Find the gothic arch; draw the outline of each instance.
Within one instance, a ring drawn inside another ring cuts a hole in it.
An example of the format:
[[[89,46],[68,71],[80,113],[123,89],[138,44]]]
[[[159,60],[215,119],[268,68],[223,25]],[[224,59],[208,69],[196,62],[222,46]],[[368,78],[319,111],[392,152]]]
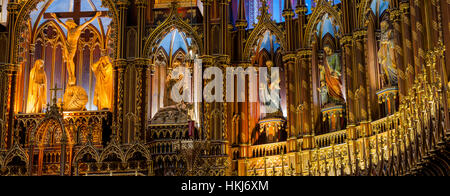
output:
[[[329,14],[334,20],[341,29],[343,27],[342,22],[338,11],[333,8],[326,0],[319,0],[318,6],[315,8],[313,13],[310,18],[310,19],[306,28],[305,35],[306,35],[303,41],[307,46],[311,46],[313,36],[315,32],[315,28],[325,14]]]
[[[252,54],[252,50],[257,44],[259,39],[264,35],[266,31],[270,31],[271,34],[275,35],[276,39],[277,42],[280,43],[282,51],[285,47],[285,36],[283,32],[281,30],[271,18],[271,14],[268,13],[268,9],[267,5],[263,5],[261,9],[261,14],[258,18],[258,23],[254,29],[252,31],[249,37],[246,42],[243,55],[244,59],[250,59]]]
[[[160,41],[174,28],[178,29],[181,32],[185,33],[187,37],[191,37],[193,42],[192,44],[197,46],[199,50],[199,54],[203,54],[203,47],[202,40],[199,34],[197,33],[198,29],[197,27],[193,27],[183,20],[179,15],[177,11],[177,5],[172,5],[171,11],[169,15],[165,21],[157,27],[152,32],[148,37],[144,45],[144,54],[148,57],[152,57],[156,52],[158,48]]]
[[[32,137],[29,144],[34,145],[33,142],[35,142],[35,144],[38,144],[42,141],[34,141],[39,138],[37,137],[39,133],[41,128],[46,125],[52,121],[55,121],[57,125],[58,127],[58,124],[62,132],[65,132],[67,137],[70,144],[73,144],[73,140],[72,136],[69,131],[65,129],[64,123],[62,118],[60,117],[58,117],[54,114],[49,114],[51,115],[47,116],[43,119],[35,126],[33,131],[31,133],[31,137]],[[44,134],[44,137],[48,130],[44,130],[43,136]]]
[[[27,26],[26,22],[29,18],[32,10],[36,9],[37,4],[45,0],[23,0],[19,2],[20,11],[17,16],[17,20],[14,26],[14,35],[18,36]],[[111,24],[113,29],[118,29],[117,23],[118,19],[118,13],[115,7],[114,0],[102,0],[102,3],[109,9],[110,17],[113,19]],[[14,41],[14,47],[12,52],[13,56],[12,62],[16,64],[20,62],[19,58],[20,44],[23,38],[17,36]],[[118,41],[117,34],[115,34],[114,41],[116,47]],[[113,51],[113,56],[115,59],[116,55]]]
[[[54,21],[52,20],[48,20],[50,21],[46,21],[38,27],[37,26],[36,32],[40,32],[40,31],[48,26],[50,26],[56,29],[57,33],[59,37],[65,39],[66,37],[63,32],[59,25]],[[31,40],[31,43],[35,43],[35,41],[37,41],[39,34],[40,33],[35,33]]]
[[[28,155],[20,146],[16,144],[13,149],[9,150],[4,159],[3,166],[7,167],[6,166],[14,159],[12,158],[18,157],[28,165],[29,163],[29,159]]]
[[[111,143],[111,144],[107,146],[105,150],[101,153],[99,160],[101,162],[102,162],[110,155],[117,155],[118,158],[123,162],[125,159],[124,152],[115,144]]]
[[[147,160],[147,161],[151,160],[150,155],[150,154],[146,148],[141,144],[135,144],[126,152],[125,159],[127,162],[135,153],[140,152]]]
[[[81,150],[77,152],[73,159],[75,164],[79,162],[85,155],[90,154],[94,160],[95,159],[97,163],[99,160],[99,155],[97,150],[91,145],[85,145]]]

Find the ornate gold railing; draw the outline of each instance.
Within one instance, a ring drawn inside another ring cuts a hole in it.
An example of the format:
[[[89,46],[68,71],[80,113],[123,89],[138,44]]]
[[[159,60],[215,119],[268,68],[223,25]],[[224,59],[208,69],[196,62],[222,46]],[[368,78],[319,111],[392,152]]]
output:
[[[313,137],[315,148],[306,150],[302,149],[282,155],[288,157],[295,157],[295,161],[288,162],[281,158],[262,157],[254,156],[246,161],[247,168],[247,175],[281,174],[280,170],[289,171],[295,168],[295,172],[282,172],[286,175],[340,176],[347,175],[414,175],[419,174],[442,175],[448,175],[450,169],[445,159],[448,155],[447,146],[449,134],[446,129],[444,108],[446,103],[443,93],[442,83],[436,65],[437,59],[443,57],[444,46],[428,53],[426,66],[421,67],[423,72],[417,77],[407,96],[403,97],[398,112],[391,116],[372,122],[340,131]],[[261,145],[250,148],[261,151],[266,151],[274,146],[284,145],[286,141],[281,143]],[[302,143],[304,139],[299,139],[297,143]],[[270,168],[274,165],[279,166]]]

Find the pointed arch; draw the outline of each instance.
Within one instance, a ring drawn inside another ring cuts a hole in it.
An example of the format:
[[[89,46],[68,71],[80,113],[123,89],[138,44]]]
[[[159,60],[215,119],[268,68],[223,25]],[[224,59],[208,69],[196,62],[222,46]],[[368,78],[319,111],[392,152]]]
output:
[[[151,160],[149,151],[141,144],[138,144],[140,143],[134,145],[126,152],[125,159],[127,162],[135,153],[140,152],[147,160],[147,161]]]
[[[45,28],[49,26],[50,26],[56,29],[57,33],[60,38],[66,39],[66,37],[61,28],[55,21],[51,20],[47,21],[46,21],[41,25],[37,28],[36,32],[32,38],[31,43],[35,43],[38,38],[39,34],[40,31]]]
[[[243,54],[244,59],[250,59],[252,54],[253,48],[258,45],[258,41],[260,38],[262,36],[268,31],[275,36],[277,42],[280,43],[282,49],[286,48],[285,47],[285,36],[281,29],[277,26],[275,22],[271,19],[271,15],[268,11],[267,5],[263,5],[261,9],[261,14],[258,18],[258,23],[254,29],[253,28],[252,32],[247,40],[244,50],[244,56]]]
[[[125,156],[123,151],[117,144],[113,143],[110,143],[101,154],[99,157],[99,161],[102,162],[110,155],[117,155],[117,156],[123,163],[125,160]]]
[[[90,154],[95,161],[98,162],[99,162],[99,155],[97,150],[91,145],[86,145],[79,151],[78,151],[74,157],[74,163],[78,163],[85,155]]]
[[[327,14],[332,18],[334,19],[334,23],[339,27],[340,27],[338,33],[335,37],[339,37],[341,33],[342,23],[341,19],[339,16],[339,12],[335,9],[325,0],[319,0],[318,6],[315,8],[306,28],[305,35],[306,35],[303,41],[306,45],[307,46],[311,46],[311,45],[317,24],[322,21],[324,15]]]
[[[154,30],[152,32],[148,37],[144,45],[144,54],[148,57],[152,57],[156,52],[158,48],[159,44],[165,36],[175,28],[184,33],[188,37],[192,38],[192,44],[197,46],[200,54],[203,54],[203,46],[202,41],[200,36],[197,32],[199,27],[193,27],[183,20],[176,10],[178,9],[177,5],[172,5],[171,11],[167,19]]]
[[[59,113],[55,113],[55,111],[50,111],[50,113],[35,126],[33,131],[31,133],[32,139],[30,143],[33,145],[33,142],[36,142],[36,144],[40,144],[42,141],[32,141],[38,139],[38,137],[37,137],[40,132],[41,128],[46,125],[52,121],[55,121],[57,127],[58,125],[62,132],[65,132],[67,137],[68,137],[69,144],[74,144],[73,136],[72,135],[69,131],[65,129],[64,122],[64,121],[60,115]],[[44,135],[46,134],[48,130],[44,129],[42,134]]]
[[[3,166],[7,167],[6,166],[16,157],[18,157],[28,165],[29,163],[29,159],[28,155],[24,150],[24,149],[17,144],[13,147],[13,148],[8,151],[3,161]]]

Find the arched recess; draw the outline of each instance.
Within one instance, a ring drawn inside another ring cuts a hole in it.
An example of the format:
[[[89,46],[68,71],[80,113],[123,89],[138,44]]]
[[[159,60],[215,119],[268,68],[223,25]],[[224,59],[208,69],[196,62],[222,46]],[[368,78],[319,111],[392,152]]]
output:
[[[99,157],[99,161],[102,162],[103,162],[109,158],[107,157],[117,157],[122,162],[126,161],[125,160],[125,154],[122,150],[117,144],[118,143],[113,142],[111,143],[110,143],[100,155]]]
[[[342,22],[339,12],[331,4],[324,0],[319,0],[318,4],[310,18],[306,28],[305,37],[303,41],[307,47],[312,49],[312,75],[311,80],[314,111],[314,127],[316,127],[316,134],[323,134],[342,129],[345,125],[344,115],[346,102],[345,91],[345,66],[342,61],[342,57],[340,45],[340,39],[342,36]],[[338,78],[330,74],[337,74]],[[329,62],[331,66],[326,66]],[[326,51],[324,49],[328,47]]]
[[[363,28],[367,30],[367,57],[368,81],[370,88],[371,92],[369,94],[371,100],[378,100],[377,91],[384,88],[383,79],[383,74],[382,68],[379,62],[378,53],[380,48],[381,28],[381,24],[384,20],[390,23],[390,14],[388,9],[389,5],[389,0],[365,0],[361,6],[364,6],[364,10],[361,10],[360,16],[361,20],[360,22]],[[371,115],[373,120],[379,119],[386,115],[386,107],[385,103],[380,104],[378,101],[371,101]]]
[[[197,32],[199,27],[193,27],[183,20],[177,11],[178,9],[177,5],[172,5],[171,11],[169,15],[166,20],[157,27],[152,32],[147,39],[144,46],[144,53],[147,57],[152,59],[157,52],[159,48],[158,47],[165,36],[174,29],[177,29],[182,32],[188,37],[192,38],[192,45],[196,45],[198,48],[198,53],[203,55],[203,44],[202,40],[200,36]]]
[[[251,59],[253,55],[253,51],[255,51],[255,47],[257,47],[258,43],[259,40],[264,37],[265,34],[268,30],[271,34],[275,35],[276,41],[276,42],[280,44],[281,50],[284,50],[286,44],[285,40],[285,36],[283,32],[271,18],[271,14],[268,12],[268,8],[266,4],[262,6],[260,15],[261,14],[258,18],[258,23],[254,29],[252,31],[249,37],[246,42],[246,44],[244,50],[244,56],[243,54],[244,59]]]
[[[125,160],[128,161],[134,157],[135,153],[139,153],[144,157],[145,157],[147,161],[149,161],[151,160],[150,153],[142,144],[135,144],[127,151],[125,156]]]
[[[91,145],[86,145],[79,151],[75,154],[74,159],[73,159],[75,164],[78,164],[85,156],[86,155],[90,155],[97,163],[99,160],[99,156],[97,150]]]
[[[19,157],[21,161],[22,161],[25,163],[27,169],[28,167],[29,161],[29,157],[27,153],[25,152],[23,148],[22,149],[19,145],[15,145],[13,148],[8,151],[2,163],[3,167],[7,167],[9,163],[10,163],[15,159],[13,158]],[[1,164],[0,166],[1,168]]]
[[[54,115],[49,115],[39,122],[31,133],[32,137],[30,143],[32,145],[44,145],[45,135],[46,135],[48,131],[48,127],[47,126],[52,123],[54,123],[56,127],[66,134],[69,144],[72,145],[74,144],[73,134],[68,131],[70,130],[65,129],[64,122],[62,118]],[[41,136],[43,137],[38,137]]]
[[[14,26],[14,35],[21,35],[20,33],[27,29],[28,24],[27,22],[30,17],[30,13],[37,8],[38,3],[47,1],[45,0],[23,0],[19,2],[20,10],[17,16],[17,20]],[[119,21],[118,12],[115,6],[114,0],[101,0],[103,6],[109,9],[108,13],[110,18],[112,18],[111,24],[112,28],[112,31],[116,31],[118,27],[117,21]],[[21,37],[16,37],[14,41],[14,47],[12,52],[13,56],[12,60],[14,64],[18,64],[22,61],[19,57],[19,53],[21,49],[20,43],[24,41],[25,38]],[[113,48],[113,53],[112,51],[111,56],[114,60],[116,57],[116,48],[114,47],[118,45],[118,40],[117,33],[107,32],[113,36],[113,40],[112,47],[110,45],[109,47]],[[39,17],[43,17],[40,14]],[[48,0],[53,1],[55,0]]]
[[[330,5],[331,4],[326,1],[328,0],[318,0],[320,1],[317,5],[317,6],[314,10],[313,14],[311,15],[306,28],[305,35],[305,40],[301,40],[307,45],[305,46],[311,47],[312,43],[314,40],[314,36],[313,36],[316,31],[317,24],[321,21],[322,21],[324,15],[327,14],[331,18],[333,18],[333,24],[336,26],[343,27],[342,24],[341,18],[339,12]],[[334,35],[337,37],[341,37],[341,31],[338,31],[338,35]]]
[[[279,86],[280,86],[280,100],[278,111],[271,113],[266,113],[266,106],[270,106],[268,102],[263,103],[259,98],[259,90],[257,97],[258,97],[257,102],[248,104],[248,112],[247,117],[243,116],[248,123],[249,129],[250,140],[256,140],[263,132],[260,128],[259,124],[266,119],[273,118],[280,119],[286,117],[287,111],[285,91],[287,86],[285,78],[286,78],[286,70],[283,63],[280,61],[285,50],[286,42],[284,33],[271,18],[271,15],[268,11],[268,6],[263,3],[260,11],[260,15],[258,18],[258,23],[252,31],[245,44],[243,58],[251,63],[251,66],[262,67],[278,67],[280,76]],[[242,132],[233,133],[230,135],[235,136],[242,137]],[[257,89],[260,89],[259,83],[256,83]],[[272,73],[268,72],[269,78]],[[284,132],[284,130],[280,130],[280,132]]]
[[[14,42],[15,46],[12,51],[12,60],[14,64],[19,64],[18,76],[17,76],[15,108],[16,112],[26,112],[28,98],[29,74],[36,60],[40,59],[44,60],[45,64],[44,68],[47,75],[47,87],[51,88],[57,85],[64,88],[66,86],[67,72],[64,59],[62,54],[66,44],[66,36],[67,30],[55,22],[50,15],[50,13],[66,12],[71,12],[60,19],[64,22],[71,17],[81,23],[89,18],[77,13],[92,13],[98,11],[103,13],[82,31],[79,41],[79,45],[75,60],[76,67],[75,72],[77,76],[77,85],[83,87],[87,92],[89,99],[87,104],[85,105],[87,110],[100,110],[94,104],[95,89],[97,78],[94,72],[91,72],[91,65],[98,61],[100,57],[109,55],[110,57],[115,58],[115,47],[118,41],[116,32],[117,26],[117,14],[113,0],[80,0],[81,8],[76,10],[69,11],[69,0],[24,0],[19,3],[20,10],[18,14],[18,18],[14,26],[15,37]],[[57,38],[53,40],[44,33],[45,29],[50,29]],[[57,94],[58,98],[63,98],[63,91]],[[47,95],[48,103],[51,96]]]

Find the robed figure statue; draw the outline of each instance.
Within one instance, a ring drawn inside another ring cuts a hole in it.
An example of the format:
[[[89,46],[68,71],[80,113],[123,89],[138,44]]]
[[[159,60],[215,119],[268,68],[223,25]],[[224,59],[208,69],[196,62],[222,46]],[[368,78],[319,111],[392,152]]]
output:
[[[325,105],[331,102],[331,101],[337,104],[345,102],[343,94],[342,87],[343,87],[341,78],[342,74],[341,75],[342,66],[341,68],[340,58],[338,53],[334,53],[330,46],[324,46],[324,50],[326,58],[325,59],[324,66],[320,66],[320,71],[321,87],[318,89],[321,95],[322,105]]]
[[[31,70],[30,75],[29,85],[28,92],[28,100],[27,104],[26,113],[38,113],[42,112],[44,108],[47,103],[47,77],[44,68],[44,61],[42,60],[37,60]]]
[[[389,25],[388,22],[384,21],[380,23],[381,27],[381,39],[380,48],[378,52],[378,60],[381,66],[383,76],[384,84],[390,86],[396,86],[398,83],[398,74],[397,67],[396,63],[395,46],[393,39],[393,31],[389,29]]]
[[[99,110],[106,109],[110,109],[112,104],[113,77],[113,67],[109,57],[105,56],[100,58],[100,60],[96,63],[92,65],[92,69],[96,77],[96,81],[94,97],[94,105],[96,105]]]

